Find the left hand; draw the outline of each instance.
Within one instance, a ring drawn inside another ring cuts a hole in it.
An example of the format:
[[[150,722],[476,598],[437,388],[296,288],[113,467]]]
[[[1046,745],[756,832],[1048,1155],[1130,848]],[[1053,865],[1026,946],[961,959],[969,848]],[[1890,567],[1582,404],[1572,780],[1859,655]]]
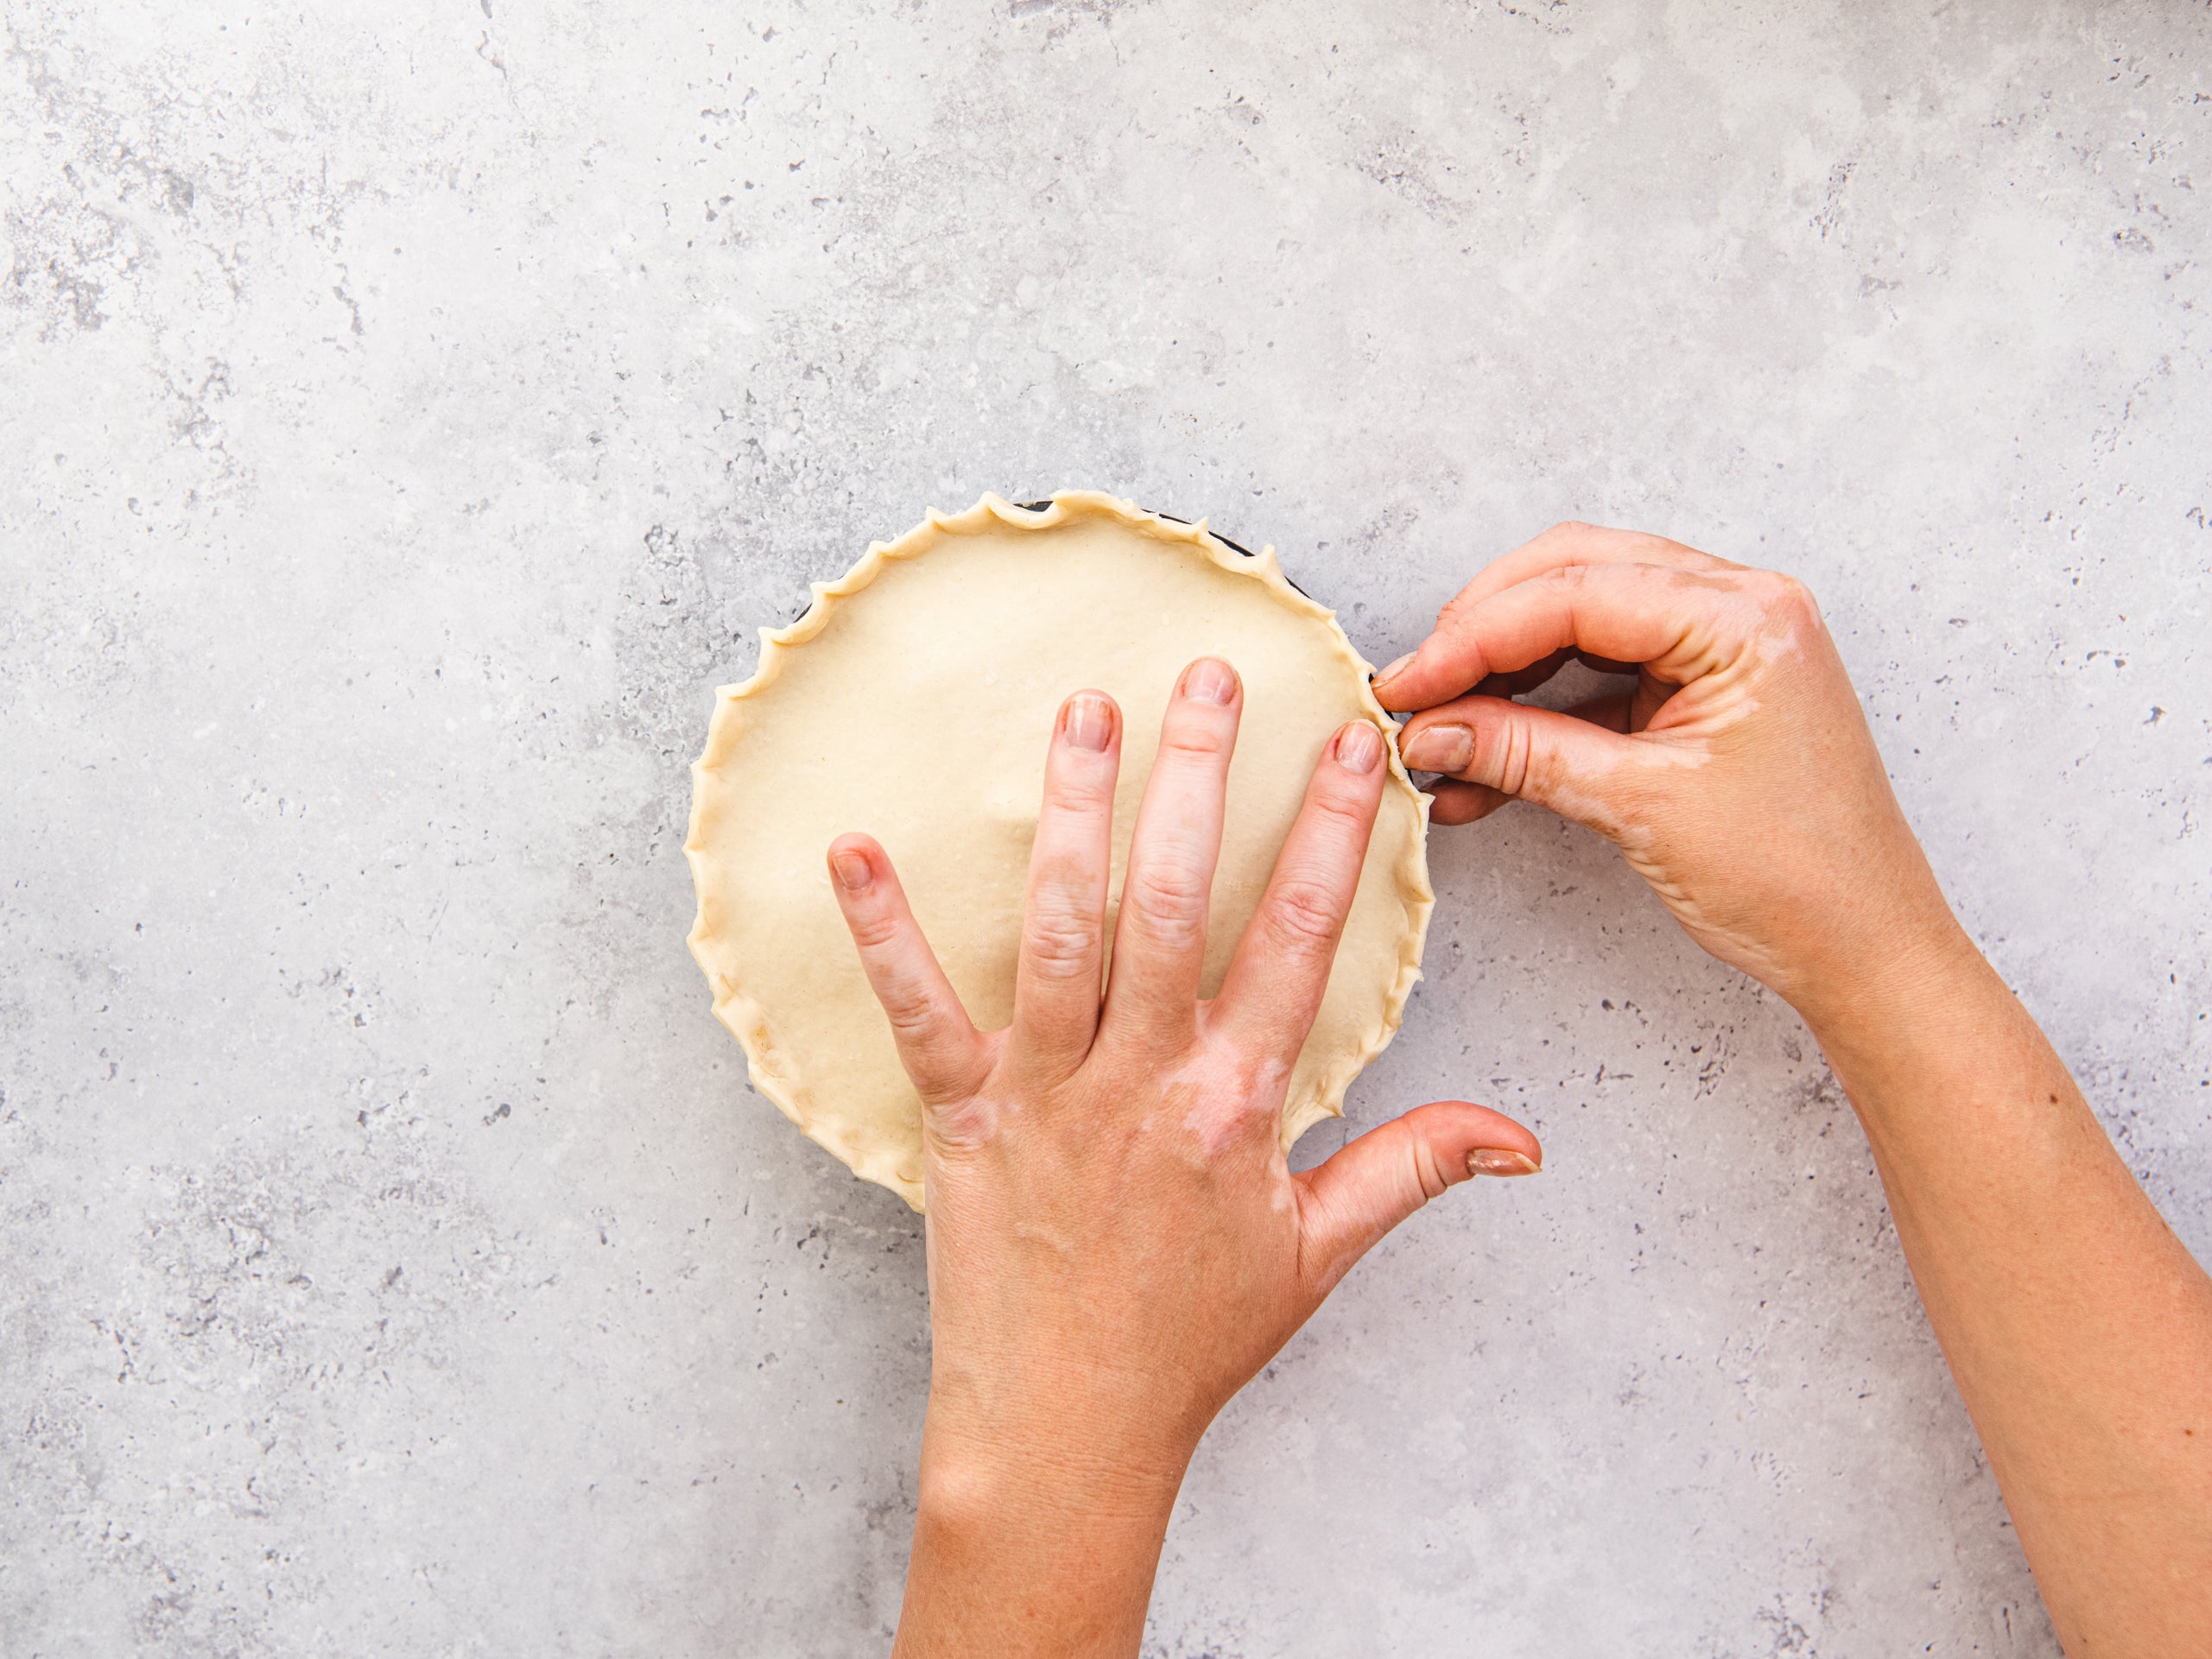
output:
[[[1289,1078],[1322,995],[1388,770],[1382,731],[1361,721],[1334,734],[1217,997],[1199,1001],[1207,913],[1242,689],[1228,664],[1203,658],[1187,669],[1169,705],[1130,852],[1109,979],[1100,995],[1120,712],[1103,693],[1077,693],[1056,721],[1034,846],[1011,1026],[988,1035],[973,1028],[919,931],[883,849],[864,835],[840,837],[828,855],[840,904],[923,1105],[933,1367],[915,1548],[897,1652],[1136,1652],[1167,1514],[1192,1451],[1220,1406],[1284,1344],[1362,1254],[1413,1210],[1471,1175],[1534,1172],[1542,1151],[1529,1131],[1488,1109],[1459,1101],[1427,1105],[1358,1138],[1309,1173],[1290,1173],[1277,1134]]]

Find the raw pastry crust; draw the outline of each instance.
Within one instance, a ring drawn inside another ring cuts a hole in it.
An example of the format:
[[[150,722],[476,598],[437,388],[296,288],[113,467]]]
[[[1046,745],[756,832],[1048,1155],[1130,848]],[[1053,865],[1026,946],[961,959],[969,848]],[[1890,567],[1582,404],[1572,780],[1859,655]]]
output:
[[[1188,661],[1211,653],[1233,662],[1246,683],[1245,710],[1230,779],[1225,842],[1212,896],[1203,994],[1212,995],[1262,890],[1324,742],[1350,719],[1398,730],[1369,689],[1370,670],[1328,611],[1289,585],[1270,546],[1257,555],[1098,491],[1068,491],[1036,512],[988,494],[965,513],[929,516],[893,543],[877,543],[788,628],[765,630],[756,673],[718,692],[686,842],[700,904],[688,942],[712,988],[716,1014],[745,1047],[754,1086],[857,1174],[923,1206],[920,1110],[843,925],[824,866],[827,842],[846,830],[875,834],[897,868],[917,916],[974,1021],[989,1029],[1009,1019],[1026,869],[1050,728],[1062,699],[1088,686],[1119,700],[1125,727],[1115,821],[1114,899],[1168,693]],[[1392,746],[1384,802],[1320,1015],[1294,1070],[1281,1125],[1284,1149],[1316,1120],[1340,1113],[1346,1086],[1391,1041],[1415,981],[1433,897],[1425,863],[1427,808]]]

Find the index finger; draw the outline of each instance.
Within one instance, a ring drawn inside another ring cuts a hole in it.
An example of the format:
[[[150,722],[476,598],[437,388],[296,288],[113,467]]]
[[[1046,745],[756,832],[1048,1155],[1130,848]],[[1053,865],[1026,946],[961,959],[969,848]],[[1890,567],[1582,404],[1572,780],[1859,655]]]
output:
[[[1509,675],[1564,648],[1642,666],[1663,682],[1683,685],[1729,660],[1759,624],[1758,586],[1765,573],[1736,567],[1695,568],[1632,563],[1559,567],[1447,615],[1415,657],[1390,681],[1386,706],[1423,710],[1459,696],[1493,674]]]
[[[1355,896],[1364,858],[1389,771],[1382,732],[1368,721],[1356,721],[1339,729],[1316,764],[1303,805],[1280,852],[1267,889],[1248,923],[1213,1007],[1211,1020],[1247,1054],[1292,1062],[1302,1046],[1325,991],[1343,926]]]
[[[1436,629],[1415,652],[1391,665],[1377,676],[1376,689],[1387,708],[1417,709],[1472,689],[1475,680],[1450,684],[1451,674],[1445,674],[1448,688],[1427,695],[1440,664],[1438,649],[1460,619],[1498,594],[1538,577],[1569,569],[1612,565],[1640,564],[1695,571],[1743,568],[1681,543],[1654,535],[1571,522],[1558,524],[1486,566],[1443,607]],[[1609,655],[1588,650],[1586,657]],[[1516,687],[1500,694],[1518,694]]]
[[[1445,606],[1472,605],[1550,570],[1577,565],[1638,563],[1694,569],[1738,568],[1726,560],[1657,534],[1573,522],[1557,523],[1511,552],[1493,560]]]

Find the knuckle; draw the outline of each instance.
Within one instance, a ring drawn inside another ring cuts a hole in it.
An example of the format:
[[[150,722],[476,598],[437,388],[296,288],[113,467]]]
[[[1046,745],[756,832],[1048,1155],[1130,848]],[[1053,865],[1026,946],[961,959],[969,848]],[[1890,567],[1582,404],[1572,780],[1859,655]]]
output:
[[[917,1038],[929,1032],[933,1025],[933,1011],[926,1001],[915,997],[896,996],[883,1002],[886,1016],[896,1034],[903,1037]]]
[[[1233,738],[1233,728],[1217,719],[1185,718],[1169,721],[1163,732],[1156,765],[1204,763],[1208,765],[1228,749]]]
[[[1307,810],[1314,814],[1321,825],[1333,834],[1347,832],[1364,838],[1372,811],[1364,794],[1333,788],[1317,789],[1308,801]]]
[[[878,1003],[895,1033],[903,1039],[934,1034],[941,1024],[937,1006],[927,986],[903,978],[893,983],[879,983],[873,987]]]
[[[887,1019],[900,1043],[928,1048],[939,1027],[936,1007],[925,994],[910,991],[897,991],[878,997]]]
[[[1750,625],[1760,633],[1793,639],[1810,639],[1822,631],[1824,625],[1810,588],[1798,578],[1783,573],[1759,571],[1743,579],[1740,591],[1751,608]]]
[[[850,929],[857,947],[863,952],[878,951],[891,945],[901,934],[900,919],[895,913],[878,911],[856,918],[852,921]]]
[[[1341,921],[1341,905],[1337,894],[1328,883],[1314,877],[1298,877],[1279,883],[1266,910],[1270,941],[1283,953],[1302,957],[1322,953],[1333,949]]]
[[[1800,579],[1789,574],[1778,574],[1773,578],[1774,590],[1771,603],[1775,609],[1795,620],[1816,621],[1819,614],[1817,603],[1810,586]]]
[[[1420,1203],[1424,1204],[1440,1196],[1450,1184],[1437,1164],[1434,1149],[1424,1137],[1409,1130],[1406,1137],[1410,1185],[1418,1188],[1421,1194]]]
[[[925,1115],[924,1133],[944,1155],[958,1157],[973,1152],[990,1138],[997,1119],[990,1102],[976,1098],[948,1094],[924,1094],[925,1102],[934,1109]]]
[[[1182,945],[1204,934],[1209,883],[1204,872],[1182,861],[1161,861],[1131,874],[1124,896],[1123,910],[1149,937],[1167,944]]]
[[[1520,795],[1525,789],[1537,757],[1532,723],[1524,718],[1506,719],[1486,742],[1478,741],[1475,763],[1467,769],[1474,781],[1487,782],[1507,795]]]
[[[1073,776],[1055,767],[1048,772],[1042,797],[1044,810],[1049,813],[1081,814],[1093,813],[1112,799],[1112,789],[1096,776]]]
[[[1026,958],[1034,970],[1053,978],[1074,978],[1094,966],[1100,944],[1096,918],[1080,914],[1071,908],[1043,907],[1031,916],[1025,933]]]

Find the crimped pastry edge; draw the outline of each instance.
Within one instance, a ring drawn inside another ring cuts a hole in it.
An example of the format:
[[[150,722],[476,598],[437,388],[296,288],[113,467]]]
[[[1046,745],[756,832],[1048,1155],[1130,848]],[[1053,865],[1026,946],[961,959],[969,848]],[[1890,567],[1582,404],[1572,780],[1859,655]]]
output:
[[[787,656],[823,631],[840,601],[866,589],[891,560],[916,558],[952,537],[980,532],[994,521],[1017,529],[1043,532],[1085,518],[1114,521],[1157,540],[1186,542],[1202,549],[1218,568],[1258,581],[1279,605],[1327,624],[1338,655],[1358,671],[1365,710],[1385,732],[1391,783],[1415,801],[1421,830],[1399,856],[1392,873],[1406,918],[1399,936],[1398,970],[1379,1023],[1367,1034],[1357,1055],[1323,1074],[1321,1095],[1302,1111],[1286,1106],[1280,1139],[1285,1153],[1315,1122],[1342,1114],[1342,1097],[1353,1080],[1385,1049],[1401,1025],[1405,1002],[1420,978],[1420,961],[1435,900],[1424,856],[1431,797],[1415,787],[1397,749],[1398,723],[1373,696],[1371,666],[1353,646],[1333,611],[1296,589],[1283,573],[1271,543],[1253,554],[1234,549],[1210,533],[1205,518],[1191,523],[1163,517],[1101,491],[1057,491],[1044,511],[1033,511],[990,492],[958,515],[930,509],[922,522],[891,542],[871,542],[861,559],[835,581],[811,583],[811,603],[786,627],[760,629],[761,649],[754,674],[741,682],[719,687],[705,749],[691,769],[694,795],[684,848],[699,905],[686,942],[708,981],[716,1016],[737,1038],[746,1054],[751,1083],[802,1130],[859,1176],[896,1191],[918,1213],[925,1207],[922,1185],[901,1175],[891,1154],[854,1147],[816,1121],[802,1102],[794,1078],[780,1064],[761,1004],[707,959],[709,884],[702,833],[716,815],[714,769],[734,753],[745,729],[743,705],[774,683]]]

